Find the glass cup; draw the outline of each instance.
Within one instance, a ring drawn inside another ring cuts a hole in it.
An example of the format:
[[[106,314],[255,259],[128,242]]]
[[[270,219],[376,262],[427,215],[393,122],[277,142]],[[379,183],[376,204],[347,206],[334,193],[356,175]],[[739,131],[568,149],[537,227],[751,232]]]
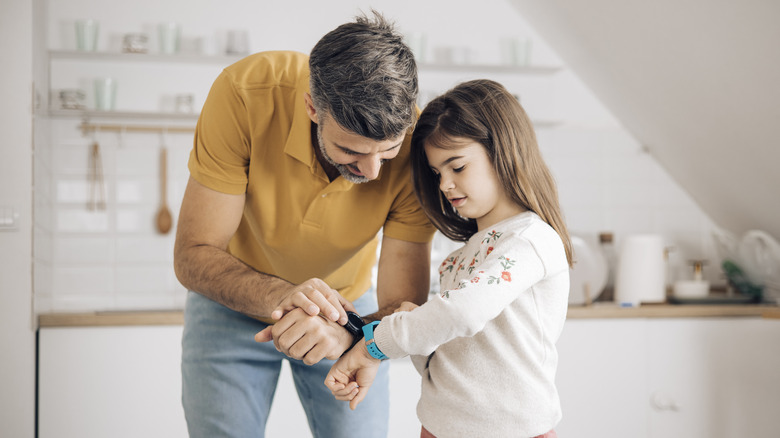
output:
[[[249,53],[249,33],[245,30],[232,30],[227,32],[226,54],[231,55],[245,55]]]
[[[178,94],[174,96],[175,102],[175,111],[178,113],[194,113],[194,96],[191,94]]]
[[[75,21],[76,39],[76,43],[78,51],[96,51],[97,47],[97,41],[99,26],[97,21],[92,19],[85,19]]]
[[[427,42],[426,35],[421,32],[414,32],[410,33],[407,33],[404,38],[407,45],[413,53],[416,63],[424,63],[427,61],[426,56],[426,48]]]
[[[530,64],[531,52],[531,41],[529,38],[511,37],[503,38],[500,43],[502,63],[505,65],[516,66],[526,66]]]
[[[167,54],[175,54],[179,52],[181,29],[179,24],[174,22],[169,22],[165,23],[161,23],[158,28],[160,53]]]
[[[116,80],[112,78],[97,78],[94,80],[95,98],[95,110],[108,111],[114,110],[117,85]]]

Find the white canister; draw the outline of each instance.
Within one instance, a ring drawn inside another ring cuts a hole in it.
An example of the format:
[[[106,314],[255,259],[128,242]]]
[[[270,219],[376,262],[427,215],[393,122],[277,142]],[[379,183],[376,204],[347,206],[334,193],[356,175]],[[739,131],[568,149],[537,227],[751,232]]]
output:
[[[666,301],[665,284],[665,270],[664,245],[662,237],[658,235],[646,234],[648,235],[634,235],[626,237],[619,252],[615,282],[615,301],[622,306],[636,306],[642,303],[657,303]]]

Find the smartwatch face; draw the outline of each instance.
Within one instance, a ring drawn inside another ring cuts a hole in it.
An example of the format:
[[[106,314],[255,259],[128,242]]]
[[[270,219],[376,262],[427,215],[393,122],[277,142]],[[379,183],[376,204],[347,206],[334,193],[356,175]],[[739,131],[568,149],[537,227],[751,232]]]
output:
[[[347,311],[348,321],[344,326],[347,330],[355,336],[362,336],[362,328],[365,324],[362,318],[356,312]]]

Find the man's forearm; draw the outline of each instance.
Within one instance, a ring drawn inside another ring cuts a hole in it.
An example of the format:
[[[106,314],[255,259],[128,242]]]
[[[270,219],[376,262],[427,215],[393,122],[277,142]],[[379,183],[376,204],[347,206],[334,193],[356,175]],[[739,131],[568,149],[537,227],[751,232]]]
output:
[[[367,315],[362,315],[362,318],[367,322],[377,321],[382,319],[385,316],[392,314],[401,304],[405,300],[400,300],[397,302],[387,303],[382,307],[375,312],[371,314]]]
[[[178,279],[184,286],[234,310],[254,318],[269,318],[271,313],[278,304],[289,292],[292,287],[291,283],[272,275],[259,272],[223,250],[209,245],[201,245],[183,250],[177,251],[174,260],[175,271]]]

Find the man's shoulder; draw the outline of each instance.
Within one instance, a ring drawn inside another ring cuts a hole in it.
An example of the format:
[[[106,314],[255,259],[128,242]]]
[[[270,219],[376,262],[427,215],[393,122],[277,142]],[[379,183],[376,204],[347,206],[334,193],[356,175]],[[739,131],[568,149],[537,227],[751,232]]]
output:
[[[265,51],[252,54],[228,66],[225,70],[233,79],[239,87],[263,86],[273,84],[283,84],[296,85],[303,80],[308,82],[309,70],[308,64],[309,56],[303,53],[292,51]]]

